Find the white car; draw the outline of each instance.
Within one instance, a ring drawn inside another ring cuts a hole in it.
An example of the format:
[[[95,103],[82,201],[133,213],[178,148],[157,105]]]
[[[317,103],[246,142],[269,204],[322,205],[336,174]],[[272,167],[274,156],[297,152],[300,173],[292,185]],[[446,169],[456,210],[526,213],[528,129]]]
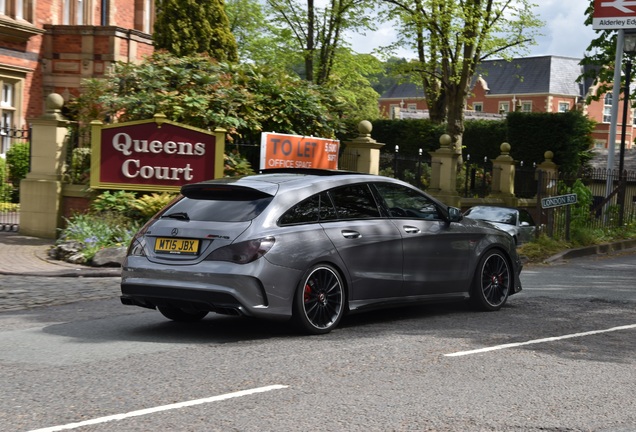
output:
[[[473,206],[464,213],[465,217],[481,220],[489,223],[511,235],[517,245],[531,241],[534,237],[536,228],[535,222],[529,212],[523,209],[493,206]]]

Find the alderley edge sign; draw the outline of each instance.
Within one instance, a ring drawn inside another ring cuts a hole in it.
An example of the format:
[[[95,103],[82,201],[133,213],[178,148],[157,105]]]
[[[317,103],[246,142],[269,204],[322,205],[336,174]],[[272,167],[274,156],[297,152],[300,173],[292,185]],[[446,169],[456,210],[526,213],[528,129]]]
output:
[[[106,125],[98,121],[92,121],[92,131],[91,176],[90,187],[94,189],[125,189],[145,191],[178,191],[183,184],[223,177],[225,130],[219,129],[214,132],[188,126],[167,120],[164,115],[158,114],[153,119]]]
[[[593,29],[597,30],[606,29],[632,29],[636,28],[636,0],[594,0],[593,23]]]

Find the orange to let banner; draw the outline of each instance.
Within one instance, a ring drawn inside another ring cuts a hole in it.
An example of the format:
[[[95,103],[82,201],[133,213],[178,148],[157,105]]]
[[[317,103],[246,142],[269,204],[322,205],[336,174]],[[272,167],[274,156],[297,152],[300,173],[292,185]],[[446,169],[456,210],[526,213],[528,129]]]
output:
[[[273,133],[262,133],[261,142],[261,148],[260,169],[291,168],[337,169],[338,165],[339,141],[330,139],[283,134]]]

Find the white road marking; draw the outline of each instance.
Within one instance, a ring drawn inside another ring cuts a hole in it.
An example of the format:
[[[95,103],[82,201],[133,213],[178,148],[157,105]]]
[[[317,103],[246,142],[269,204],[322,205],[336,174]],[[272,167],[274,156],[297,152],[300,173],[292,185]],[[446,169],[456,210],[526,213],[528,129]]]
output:
[[[481,353],[492,351],[505,349],[528,345],[562,340],[599,334],[636,328],[636,324],[615,327],[603,330],[599,330],[573,334],[528,341],[524,342],[505,344],[491,347],[453,353],[444,355],[448,357],[455,357]]]
[[[28,432],[53,432],[73,429],[85,426],[98,424],[113,421],[165,411],[225,400],[274,390],[287,388],[289,386],[279,385],[271,385],[269,386],[246,390],[200,399],[182,402],[124,413],[97,418],[80,422],[33,430]]]

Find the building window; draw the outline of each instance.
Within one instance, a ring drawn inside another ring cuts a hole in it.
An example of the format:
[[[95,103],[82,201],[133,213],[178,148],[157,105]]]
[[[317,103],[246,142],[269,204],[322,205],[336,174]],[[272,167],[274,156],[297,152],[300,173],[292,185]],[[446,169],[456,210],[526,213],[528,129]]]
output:
[[[532,102],[530,101],[526,101],[521,103],[521,111],[524,112],[529,113],[527,112],[532,112]]]
[[[603,123],[610,123],[611,121],[612,109],[612,105],[613,97],[611,92],[605,94],[604,100],[603,119]]]
[[[155,5],[154,0],[135,0],[135,17],[134,21],[135,25],[135,29],[142,31],[145,33],[152,34],[154,25],[154,14]]]
[[[409,103],[407,106],[407,109],[410,111],[416,111],[417,109],[417,104],[413,103]]]
[[[502,114],[510,111],[510,106],[509,102],[500,102],[499,105],[499,113],[501,113]]]
[[[483,103],[481,102],[476,102],[474,103],[473,104],[473,110],[476,112],[483,112]]]
[[[0,153],[3,157],[5,155],[10,146],[10,129],[14,128],[15,96],[15,86],[13,83],[2,81],[0,80],[2,91],[0,98]]]
[[[569,102],[559,102],[558,107],[558,112],[560,113],[564,113],[569,111],[570,106]]]
[[[33,21],[33,4],[34,0],[0,0],[0,15],[4,15],[14,19],[25,20],[32,23]]]
[[[92,23],[91,17],[92,5],[92,0],[64,0],[63,11],[63,25],[91,25]]]

